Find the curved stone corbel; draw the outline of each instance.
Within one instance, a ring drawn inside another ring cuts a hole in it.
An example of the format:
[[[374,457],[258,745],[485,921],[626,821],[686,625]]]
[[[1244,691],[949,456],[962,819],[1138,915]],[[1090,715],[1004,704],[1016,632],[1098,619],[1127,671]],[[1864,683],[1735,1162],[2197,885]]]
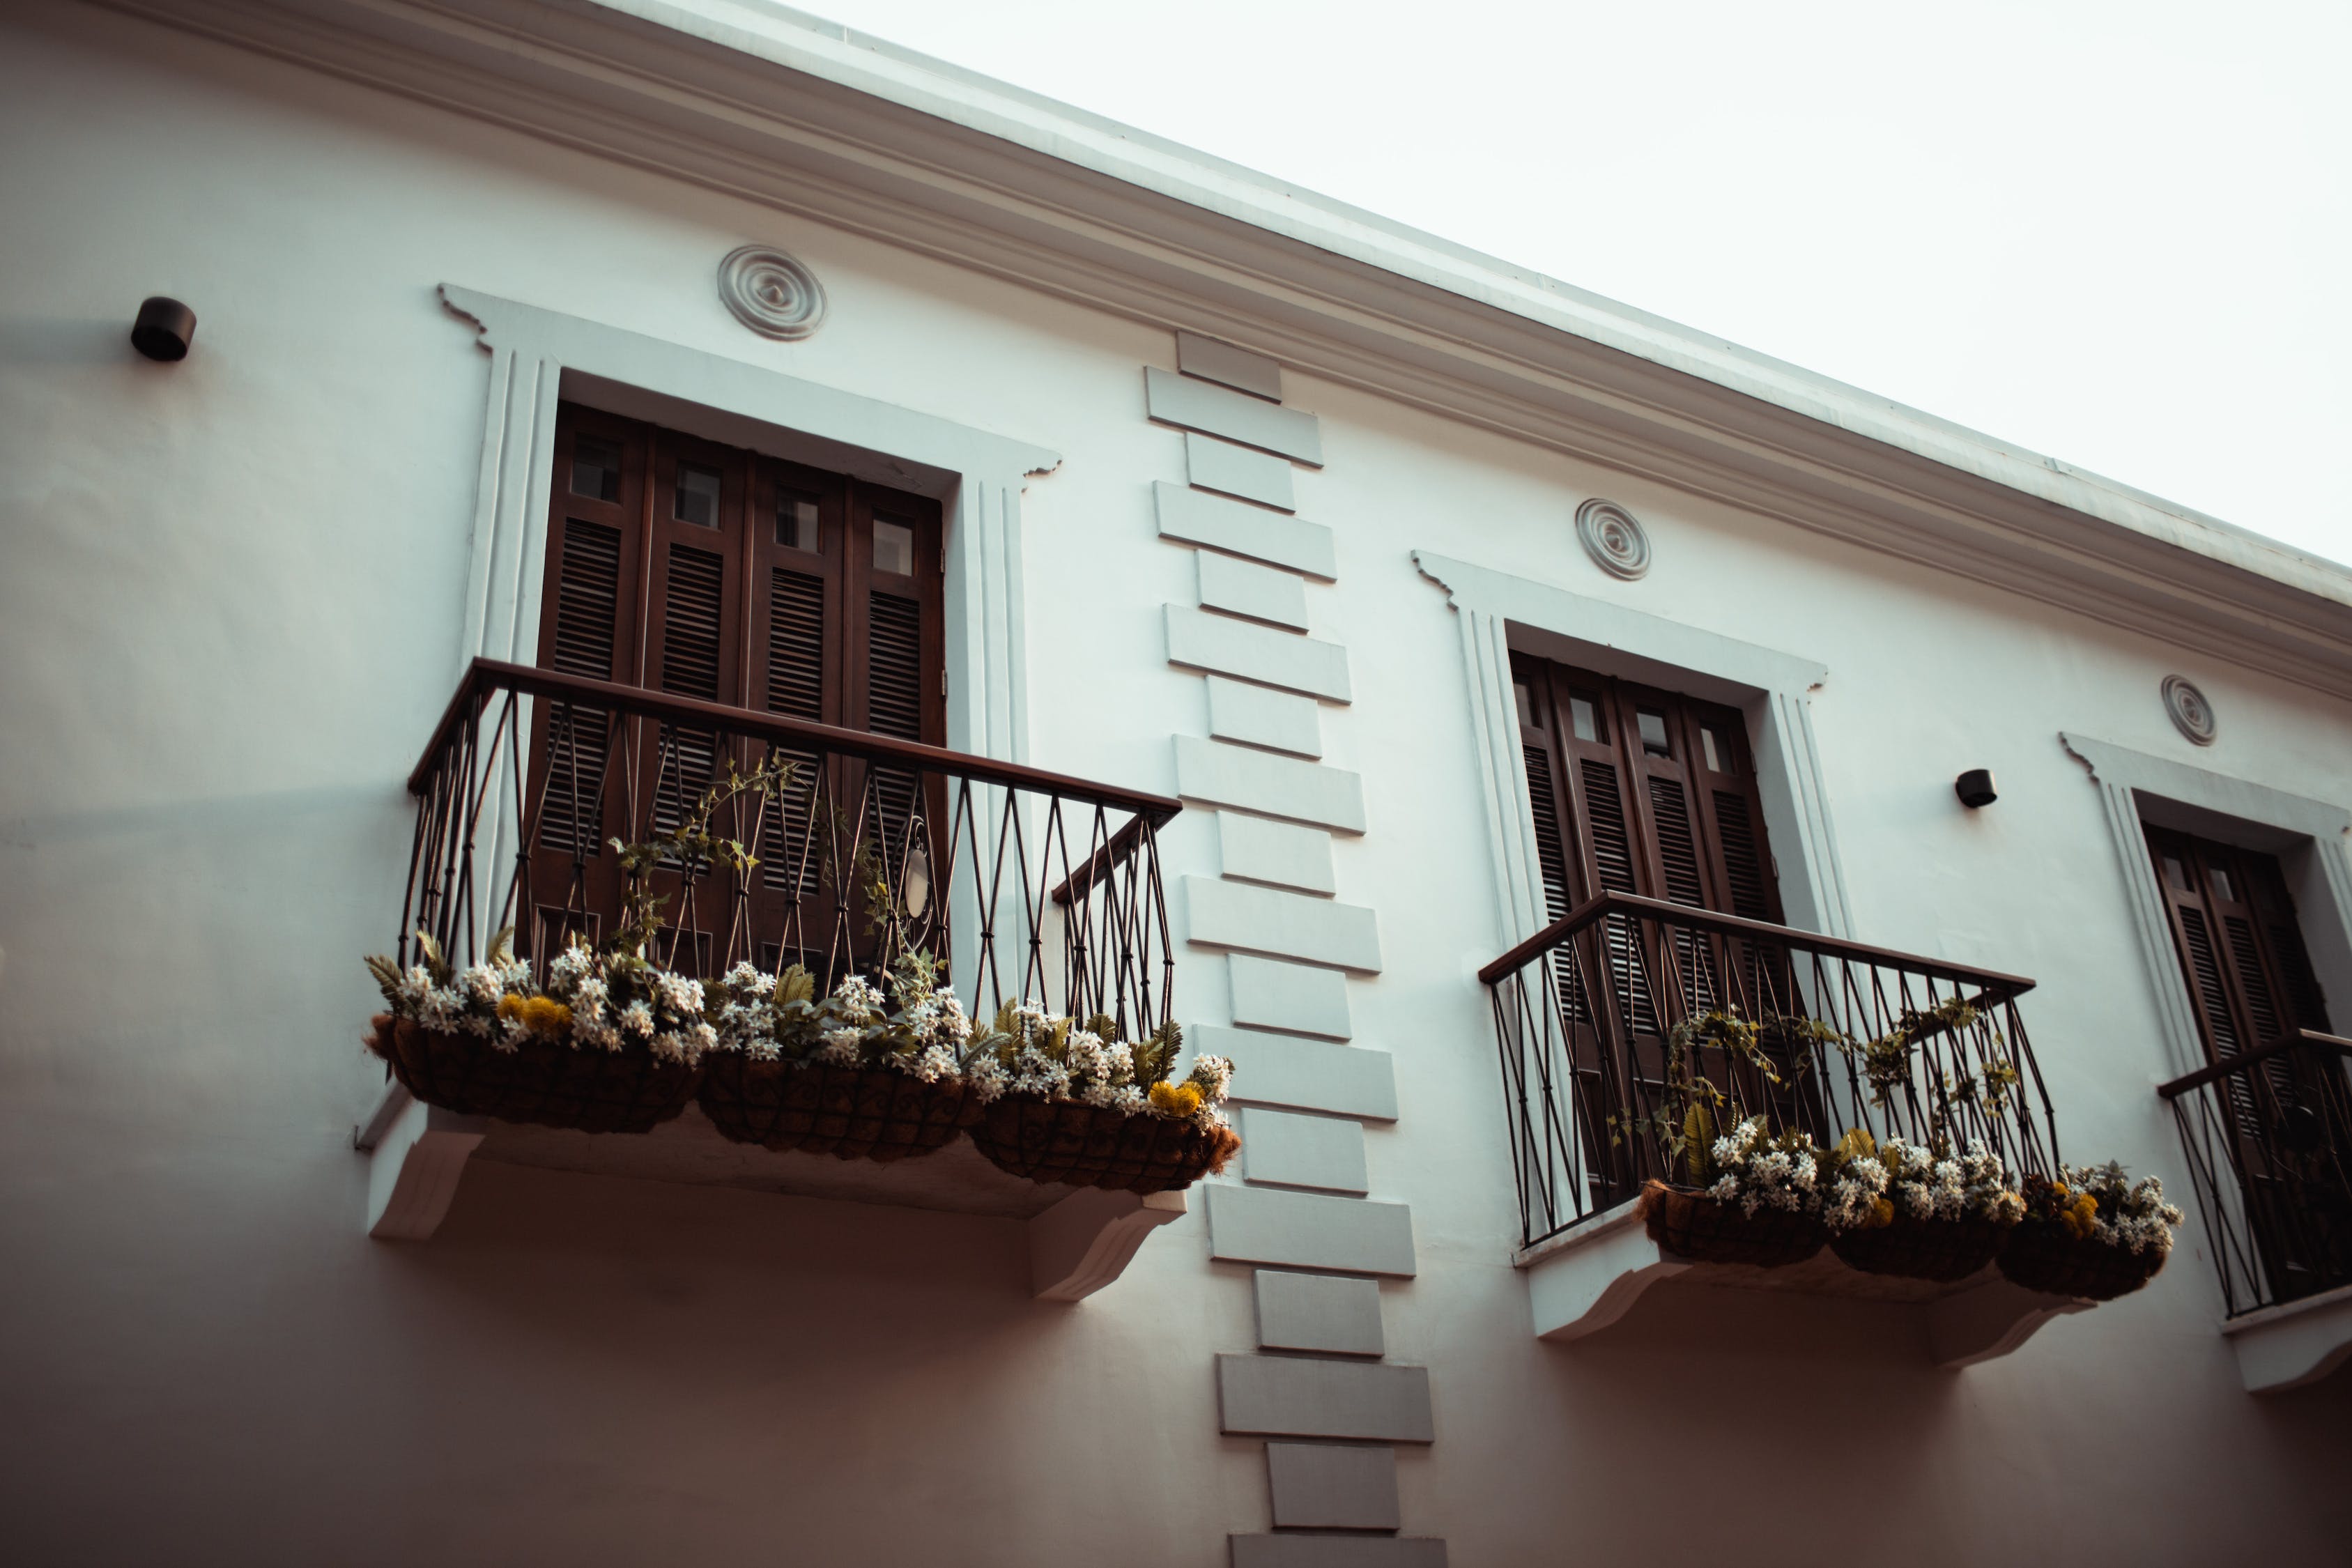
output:
[[[1040,1300],[1076,1301],[1104,1288],[1123,1272],[1150,1232],[1183,1215],[1189,1206],[1183,1190],[1144,1194],[1089,1188],[1076,1192],[1026,1222],[1026,1237],[1034,1296]]]
[[[485,1119],[463,1116],[417,1101],[398,1083],[391,1083],[368,1121],[354,1131],[354,1146],[371,1155],[368,1192],[367,1233],[376,1239],[424,1240],[430,1238],[447,1212],[467,1161],[487,1133],[489,1124]]]

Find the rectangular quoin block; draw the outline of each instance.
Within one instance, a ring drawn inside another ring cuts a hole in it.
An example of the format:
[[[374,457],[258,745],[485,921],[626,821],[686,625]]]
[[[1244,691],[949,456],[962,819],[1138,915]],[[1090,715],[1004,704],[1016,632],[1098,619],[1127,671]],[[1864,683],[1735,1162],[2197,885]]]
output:
[[[1295,570],[1325,580],[1336,580],[1336,547],[1331,531],[1326,526],[1166,481],[1154,481],[1154,498],[1159,531],[1162,537],[1205,545]]]
[[[1171,663],[1237,677],[1343,703],[1352,699],[1345,648],[1340,645],[1265,626],[1255,625],[1187,606],[1171,605],[1164,607],[1168,656]]]
[[[1186,917],[1185,934],[1192,943],[1300,960],[1364,973],[1378,973],[1381,966],[1376,913],[1370,908],[1236,882],[1189,875],[1181,879]]]
[[[1345,1040],[1352,1034],[1345,975],[1335,970],[1234,954],[1227,959],[1235,1025]]]
[[[1266,1445],[1273,1524],[1277,1528],[1397,1530],[1401,1525],[1394,1449],[1391,1447],[1276,1442]]]
[[[1184,797],[1356,833],[1366,831],[1361,778],[1352,772],[1191,736],[1174,736],[1177,793]]]
[[[1402,1277],[1416,1273],[1410,1210],[1405,1205],[1218,1183],[1205,1185],[1213,1257],[1221,1260]]]
[[[1324,894],[1336,891],[1330,834],[1326,830],[1227,811],[1217,813],[1221,869],[1226,877]]]
[[[1286,458],[1192,432],[1185,433],[1188,481],[1194,487],[1218,491],[1286,511],[1296,510],[1293,465]]]
[[[1229,1536],[1232,1568],[1447,1568],[1447,1548],[1443,1539],[1296,1533]]]
[[[1280,364],[1273,359],[1200,334],[1181,331],[1176,333],[1177,363],[1181,374],[1217,383],[1274,402],[1281,401]]]
[[[1362,1124],[1354,1120],[1305,1115],[1250,1107],[1241,1112],[1244,1179],[1249,1181],[1361,1194],[1370,1187]]]
[[[1296,574],[1209,552],[1196,552],[1200,601],[1202,606],[1303,632],[1308,627],[1303,579]]]
[[[1325,1111],[1378,1121],[1395,1121],[1398,1108],[1391,1059],[1386,1051],[1349,1046],[1332,1045],[1246,1029],[1201,1024],[1188,1027],[1187,1037],[1198,1051],[1223,1056],[1235,1064],[1230,1094],[1237,1101]]]
[[[1223,1431],[1229,1434],[1335,1437],[1389,1442],[1430,1443],[1434,1437],[1427,1368],[1282,1356],[1221,1354],[1216,1358]]]
[[[1379,1283],[1366,1279],[1259,1269],[1254,1277],[1259,1345],[1263,1348],[1375,1356],[1385,1353]]]
[[[1322,466],[1318,423],[1313,416],[1225,388],[1151,367],[1145,367],[1147,416],[1154,421],[1220,437],[1280,455],[1316,468]]]
[[[1283,751],[1311,758],[1320,758],[1323,749],[1319,727],[1319,705],[1312,699],[1209,674],[1206,678],[1209,698],[1210,734],[1215,738]]]

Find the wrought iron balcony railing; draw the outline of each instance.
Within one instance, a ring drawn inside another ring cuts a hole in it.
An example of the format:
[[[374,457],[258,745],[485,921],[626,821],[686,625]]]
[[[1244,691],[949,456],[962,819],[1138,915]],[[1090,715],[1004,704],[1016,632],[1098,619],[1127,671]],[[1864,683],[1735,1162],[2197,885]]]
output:
[[[2306,1030],[2285,1036],[2162,1085],[2158,1092],[2170,1103],[2181,1138],[2231,1317],[2352,1284],[2352,1086],[2345,1071],[2352,1040]]]
[[[624,883],[612,841],[646,842],[670,832],[728,773],[791,763],[783,786],[721,803],[708,826],[710,838],[741,844],[757,863],[742,872],[690,852],[669,854],[652,873],[665,902],[650,956],[667,968],[709,978],[745,959],[772,972],[799,961],[828,985],[851,971],[876,974],[910,950],[945,961],[960,995],[977,1013],[1019,999],[1084,1016],[1105,1012],[1133,1039],[1168,1017],[1173,963],[1155,833],[1181,808],[1175,800],[899,740],[480,658],[468,669],[408,783],[420,805],[399,935],[404,965],[421,927],[458,963],[476,960],[497,928],[513,928],[517,953],[542,963],[577,932],[595,941],[616,929]]]
[[[1700,1024],[1710,1012],[1733,1016],[1755,1029],[1753,1055],[1707,1043],[1703,1030],[1683,1029],[1688,1068],[1724,1097],[1715,1121],[1727,1129],[1738,1116],[1766,1114],[1776,1127],[1809,1131],[1818,1143],[1833,1144],[1851,1127],[1924,1143],[1940,1136],[1958,1147],[1979,1138],[2018,1174],[2046,1173],[2058,1156],[2048,1097],[2015,1002],[2034,982],[1631,895],[1605,894],[1577,909],[1480,971],[1491,989],[1526,1246],[1532,1245],[1637,1194],[1647,1179],[1670,1179],[1668,1064],[1678,1026]]]

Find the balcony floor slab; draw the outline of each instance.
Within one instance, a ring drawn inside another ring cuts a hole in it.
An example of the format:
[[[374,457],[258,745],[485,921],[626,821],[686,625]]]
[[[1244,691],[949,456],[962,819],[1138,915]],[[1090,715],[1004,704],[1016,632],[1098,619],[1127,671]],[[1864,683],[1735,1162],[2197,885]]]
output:
[[[2232,1344],[2246,1390],[2257,1394],[2279,1393],[2319,1381],[2352,1359],[2352,1286],[2347,1286],[2227,1320],[2221,1330]]]
[[[1697,1260],[1669,1252],[1650,1238],[1634,1203],[1626,1203],[1520,1252],[1513,1261],[1526,1274],[1536,1336],[1561,1343],[1587,1337],[1625,1319],[1654,1287],[1666,1283],[1871,1301],[1915,1322],[1927,1355],[1937,1365],[1956,1368],[2009,1354],[2053,1318],[2089,1309],[2088,1301],[2030,1291],[2011,1283],[1990,1266],[1964,1280],[1943,1283],[1871,1274],[1853,1268],[1826,1248],[1803,1263],[1771,1269]]]

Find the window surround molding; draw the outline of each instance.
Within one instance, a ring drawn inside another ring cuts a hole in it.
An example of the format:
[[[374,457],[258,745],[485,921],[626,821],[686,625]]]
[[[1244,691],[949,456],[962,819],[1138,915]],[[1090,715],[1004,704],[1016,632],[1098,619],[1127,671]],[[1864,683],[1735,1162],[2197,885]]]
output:
[[[2281,855],[2315,970],[2333,1015],[2352,1014],[2352,811],[2178,761],[2152,755],[2064,731],[2058,737],[2067,752],[2084,765],[2100,793],[2161,1019],[2171,1068],[2168,1078],[2204,1066],[2204,1047],[2174,942],[2142,823],[2145,816],[2167,826]]]
[[[944,595],[949,747],[1016,763],[1029,761],[1020,505],[1027,479],[1054,471],[1063,459],[1049,449],[675,342],[442,283],[438,296],[450,310],[471,322],[491,359],[461,638],[452,679],[477,656],[529,664],[536,658],[558,401],[568,401],[940,500],[946,546]]]
[[[1853,937],[1851,910],[1830,819],[1826,788],[1810,712],[1811,693],[1827,682],[1828,669],[1818,662],[1423,549],[1412,553],[1421,574],[1445,590],[1458,616],[1504,949],[1550,923],[1542,891],[1532,807],[1519,754],[1510,654],[1517,649],[1734,707],[1745,714],[1785,917],[1792,926],[1840,937]]]

